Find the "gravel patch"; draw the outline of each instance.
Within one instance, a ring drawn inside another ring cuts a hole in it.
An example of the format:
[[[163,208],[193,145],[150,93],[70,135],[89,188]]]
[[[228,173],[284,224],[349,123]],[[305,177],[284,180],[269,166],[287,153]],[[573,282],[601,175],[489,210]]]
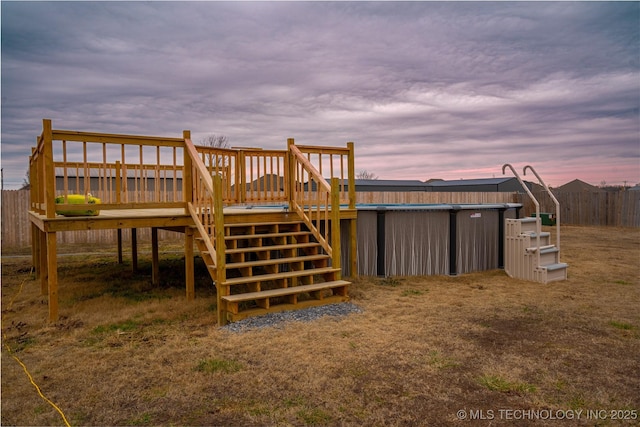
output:
[[[259,316],[250,317],[237,322],[230,323],[220,328],[232,332],[242,332],[269,327],[282,328],[288,322],[296,321],[301,322],[310,322],[326,316],[335,317],[342,317],[354,313],[361,313],[363,310],[355,304],[348,302],[318,306],[305,309],[271,313]]]

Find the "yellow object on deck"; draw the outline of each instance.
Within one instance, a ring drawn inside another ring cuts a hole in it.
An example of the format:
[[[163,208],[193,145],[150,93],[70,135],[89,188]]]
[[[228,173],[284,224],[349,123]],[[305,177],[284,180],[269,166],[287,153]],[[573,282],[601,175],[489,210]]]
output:
[[[67,196],[66,204],[101,204],[101,199],[91,196],[90,194],[86,196],[84,195],[72,194]],[[75,210],[60,210],[56,209],[56,214],[66,216],[95,216],[99,215],[100,211],[99,209]],[[55,198],[55,204],[65,204],[65,196],[59,196]]]

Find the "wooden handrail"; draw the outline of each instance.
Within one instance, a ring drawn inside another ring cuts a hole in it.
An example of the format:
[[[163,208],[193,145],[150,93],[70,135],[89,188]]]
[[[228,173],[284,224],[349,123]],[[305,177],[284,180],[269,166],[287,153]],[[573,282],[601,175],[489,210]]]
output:
[[[314,236],[333,260],[334,252],[328,238],[331,228],[329,223],[330,219],[339,223],[339,196],[335,198],[331,187],[311,163],[291,141],[289,148],[291,169],[290,167],[291,208],[298,213]],[[304,179],[305,171],[308,176],[306,184],[308,193],[315,193],[315,199],[306,198],[304,188],[305,184]],[[339,249],[335,253],[339,258]],[[337,201],[337,206],[332,205]],[[330,210],[332,215],[328,215]],[[324,232],[320,231],[324,228]]]
[[[312,177],[318,180],[319,185],[321,185],[325,191],[329,192],[331,191],[331,187],[313,164],[309,160],[305,158],[303,154],[300,150],[295,144],[290,147],[292,154],[296,157],[298,162],[307,170],[308,170]]]
[[[190,139],[185,139],[184,144],[185,150],[191,159],[193,164],[192,166],[200,176],[207,190],[212,194],[214,193],[212,176],[209,173],[206,167],[200,158],[198,152],[193,144]]]
[[[322,146],[300,145],[295,146],[302,152],[308,153],[327,154],[342,154],[347,155],[350,151],[348,147],[330,147]]]
[[[187,201],[188,210],[209,253],[212,266],[215,270],[215,282],[217,298],[217,310],[218,324],[224,326],[225,322],[222,296],[228,295],[229,289],[224,283],[226,277],[225,256],[224,226],[222,178],[218,172],[212,175],[200,156],[200,154],[190,139],[190,135],[185,132],[184,144],[185,148],[185,168],[190,167],[185,173],[191,186],[188,196],[192,199]]]
[[[169,146],[182,147],[184,143],[182,138],[175,138],[152,136],[101,133],[65,130],[53,130],[52,135],[54,140],[62,140],[80,142],[105,142],[129,145],[164,146]]]

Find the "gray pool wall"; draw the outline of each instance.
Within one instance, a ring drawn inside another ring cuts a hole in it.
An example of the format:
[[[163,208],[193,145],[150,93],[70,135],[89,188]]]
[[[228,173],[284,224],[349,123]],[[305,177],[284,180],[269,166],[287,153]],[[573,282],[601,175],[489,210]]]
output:
[[[357,255],[358,275],[379,276],[459,275],[472,272],[503,268],[504,228],[504,218],[518,218],[521,204],[487,204],[483,205],[357,205]],[[344,275],[351,276],[349,258],[349,235],[347,221],[342,226],[341,235],[343,254],[342,266]]]

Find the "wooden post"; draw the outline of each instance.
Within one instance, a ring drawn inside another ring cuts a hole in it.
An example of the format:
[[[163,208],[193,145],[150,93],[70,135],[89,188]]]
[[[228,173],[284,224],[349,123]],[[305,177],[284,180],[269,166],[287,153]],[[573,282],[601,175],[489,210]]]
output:
[[[36,138],[36,147],[32,147],[31,155],[29,158],[29,177],[30,181],[29,192],[30,197],[29,202],[29,210],[34,210],[34,202],[37,202],[37,188],[38,190],[37,181],[37,161],[34,161],[33,157],[37,150],[37,146],[38,138]]]
[[[41,285],[41,295],[48,295],[48,283],[47,260],[47,245],[46,232],[39,230],[38,234],[40,254],[39,257],[39,265]]]
[[[347,146],[349,150],[348,163],[348,183],[349,205],[349,209],[356,209],[356,199],[355,176],[355,151],[353,142],[348,142]],[[350,252],[349,250],[351,277],[358,277],[357,264],[357,219],[351,219],[349,224],[350,228]]]
[[[246,203],[246,195],[248,190],[246,180],[246,175],[247,171],[246,164],[246,158],[244,150],[240,150],[238,153],[237,159],[238,165],[237,163],[238,178],[237,185],[238,189],[237,200],[241,203]]]
[[[31,238],[32,260],[32,265],[35,271],[36,278],[40,278],[40,241],[39,230],[37,226],[33,223],[31,223]]]
[[[137,271],[138,262],[137,257],[137,229],[132,227],[131,232],[131,240],[132,262],[132,271],[135,272]]]
[[[55,213],[55,171],[53,163],[53,143],[52,124],[50,119],[43,119],[43,141],[44,145],[43,149],[44,171],[45,175],[44,178],[45,192],[46,214],[47,218],[54,218],[56,214]]]
[[[221,297],[228,295],[228,287],[222,284],[226,281],[225,239],[224,232],[224,217],[222,195],[222,181],[220,176],[217,174],[213,176],[214,198],[214,226],[216,250],[216,278],[217,300],[218,323],[219,327],[225,325],[227,321],[226,316],[226,306]]]
[[[332,262],[332,268],[341,268],[341,244],[340,221],[340,182],[339,178],[331,178],[331,218]],[[338,271],[336,279],[341,279],[341,271]]]
[[[355,177],[355,169],[354,146],[354,142],[348,142],[347,145],[349,150],[348,163],[348,182],[349,204],[349,209],[356,209],[356,200]]]
[[[57,257],[56,232],[47,232],[46,235],[47,258],[46,256],[47,269],[47,273],[46,273],[48,285],[49,309],[49,321],[53,322],[58,319],[58,294],[57,271]]]
[[[159,285],[160,280],[159,277],[160,273],[159,272],[159,260],[158,237],[158,231],[157,227],[152,227],[151,231],[152,245],[152,285]]]
[[[121,187],[122,189],[121,180],[121,165],[120,161],[116,161],[115,164],[115,183],[116,199],[116,203],[119,204],[121,203]],[[121,229],[117,230],[121,233]],[[119,236],[121,239],[121,234]],[[120,261],[121,263],[121,257],[120,259],[119,263]]]
[[[193,203],[193,185],[192,164],[192,160],[186,148],[186,146],[183,150],[184,161],[183,180],[183,200],[185,203],[185,214],[190,214],[187,204],[189,203]],[[183,138],[186,144],[188,139],[190,144],[191,136],[189,130],[183,130]]]
[[[294,139],[290,137],[287,141],[287,156],[288,160],[287,171],[287,175],[285,178],[288,184],[286,188],[287,192],[286,196],[289,204],[289,209],[292,209],[293,205],[293,200],[295,192],[294,188],[295,182],[295,163],[293,160],[293,156],[290,147],[295,144]]]
[[[118,264],[122,264],[123,262],[123,258],[122,237],[122,229],[117,229],[117,242],[118,260]]]
[[[193,228],[189,227],[185,227],[185,267],[186,297],[187,301],[192,301],[195,297],[194,272],[194,252],[193,248],[194,238],[194,233]]]

